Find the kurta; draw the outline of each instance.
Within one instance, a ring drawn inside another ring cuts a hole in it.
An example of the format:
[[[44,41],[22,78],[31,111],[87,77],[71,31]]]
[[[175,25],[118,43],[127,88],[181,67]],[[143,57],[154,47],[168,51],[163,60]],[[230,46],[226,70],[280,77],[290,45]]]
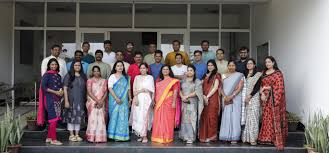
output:
[[[274,143],[278,150],[283,150],[288,133],[288,123],[286,117],[286,108],[285,91],[284,80],[283,75],[281,71],[278,70],[273,73],[262,77],[262,87],[269,86],[273,89],[269,91],[264,91],[266,96],[268,97],[266,101],[262,101],[262,108],[263,106],[262,115],[262,124],[259,135],[258,140],[262,143]]]
[[[213,141],[217,140],[218,120],[219,110],[220,112],[219,90],[217,90],[209,99],[208,103],[209,104],[204,106],[201,116],[199,134],[199,138],[201,142],[205,142],[207,139],[211,141]],[[217,73],[212,79],[207,76],[204,80],[202,85],[203,91],[203,95],[208,95],[208,94],[211,90],[212,87],[215,82],[216,78],[219,82],[219,89],[221,86],[221,76]],[[209,79],[211,79],[209,83],[208,82]]]
[[[177,52],[173,51],[169,53],[168,53],[165,59],[165,63],[168,65],[172,66],[176,65],[176,61],[175,57],[177,53],[178,53],[182,54],[183,58],[183,62],[181,62],[185,65],[189,65],[190,64],[190,60],[188,54],[186,52],[182,51]]]
[[[203,62],[207,63],[209,60],[213,59],[213,61],[216,57],[216,53],[214,51],[210,50],[206,51],[202,51],[202,58]]]
[[[218,71],[217,72],[221,74],[224,74],[228,72],[228,61],[224,60],[221,61],[217,60],[216,59],[216,63]]]

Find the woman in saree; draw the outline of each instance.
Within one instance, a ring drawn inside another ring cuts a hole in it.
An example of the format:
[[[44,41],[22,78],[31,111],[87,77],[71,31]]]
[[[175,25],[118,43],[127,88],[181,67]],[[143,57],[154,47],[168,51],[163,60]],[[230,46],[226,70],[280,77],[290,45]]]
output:
[[[114,65],[110,76],[108,80],[109,98],[109,117],[108,134],[108,138],[113,139],[116,141],[127,141],[130,139],[129,132],[129,125],[128,120],[129,116],[129,107],[131,103],[130,84],[130,79],[126,73],[124,66],[124,63],[121,61],[117,61]]]
[[[58,61],[54,58],[51,58],[47,64],[47,71],[43,76],[41,82],[41,86],[39,92],[39,101],[38,112],[37,121],[38,125],[43,125],[45,121],[45,111],[47,111],[47,115],[49,124],[48,129],[48,134],[46,139],[46,143],[49,143],[53,145],[62,145],[62,143],[61,142],[57,140],[56,129],[58,120],[60,120],[61,112],[61,99],[63,95],[63,91],[62,87],[63,87],[61,80],[62,80],[61,77],[58,72],[59,72],[59,65]]]
[[[164,143],[169,143],[173,141],[174,137],[174,129],[177,125],[175,122],[176,111],[177,97],[179,93],[180,83],[178,79],[175,79],[172,71],[169,65],[163,65],[160,71],[159,80],[156,84],[155,99],[154,116],[153,121],[152,136],[151,138],[153,142]]]
[[[192,65],[188,65],[187,70],[186,78],[183,79],[181,83],[181,87],[180,96],[182,100],[181,115],[181,125],[180,129],[179,136],[182,140],[189,144],[193,143],[196,140],[199,121],[203,107],[203,99],[202,82],[198,79],[196,77],[196,68]]]
[[[86,84],[87,78],[83,70],[82,63],[79,61],[73,61],[69,72],[64,78],[64,96],[65,108],[63,114],[63,121],[68,124],[67,125],[67,130],[70,131],[69,141],[75,142],[78,141],[82,141],[83,139],[79,136],[79,132],[81,127],[81,124],[85,122],[85,112],[86,94],[87,96],[86,88]]]
[[[148,66],[146,63],[142,63],[139,67],[141,75],[136,76],[134,81],[133,90],[134,95],[131,112],[132,114],[132,129],[137,136],[139,137],[138,141],[142,141],[142,143],[147,143],[148,141],[147,134],[151,109],[151,105],[153,101],[155,88],[154,85],[154,81],[152,76],[148,74]]]
[[[265,65],[266,67],[263,73],[260,92],[261,94],[261,103],[263,108],[262,113],[262,124],[258,138],[258,141],[263,144],[274,144],[278,150],[283,150],[288,133],[288,123],[286,117],[286,109],[285,90],[283,74],[278,68],[276,60],[271,56],[265,57]]]
[[[105,111],[107,95],[107,81],[101,77],[101,70],[99,66],[95,66],[91,69],[92,73],[90,77],[91,78],[87,80],[87,92],[88,94],[87,101],[86,105],[88,113],[88,124],[86,132],[86,137],[87,141],[92,142],[106,142],[107,140],[106,129],[106,124],[105,119],[106,113]]]
[[[257,141],[259,130],[260,107],[260,98],[259,93],[261,80],[260,78],[262,74],[261,72],[257,72],[256,67],[256,63],[254,59],[248,59],[247,62],[247,72],[245,75],[245,85],[244,89],[247,96],[246,95],[245,102],[245,111],[243,111],[242,118],[245,118],[245,124],[244,122],[245,127],[242,133],[242,141],[250,143],[252,145],[257,145]]]
[[[200,121],[199,138],[200,142],[203,142],[208,143],[211,141],[216,141],[218,137],[217,135],[218,125],[218,117],[220,110],[220,101],[219,96],[220,98],[221,82],[221,78],[220,74],[217,73],[217,66],[215,62],[215,60],[209,60],[207,63],[207,72],[203,77],[203,85],[202,83],[203,93],[204,107],[202,112]]]
[[[220,140],[225,141],[231,142],[231,144],[236,144],[239,139],[240,141],[241,129],[241,118],[242,96],[242,91],[244,83],[244,76],[243,74],[236,71],[236,65],[234,61],[229,61],[228,64],[228,73],[224,74],[223,75],[223,91],[222,89],[223,102],[221,124],[219,138]]]

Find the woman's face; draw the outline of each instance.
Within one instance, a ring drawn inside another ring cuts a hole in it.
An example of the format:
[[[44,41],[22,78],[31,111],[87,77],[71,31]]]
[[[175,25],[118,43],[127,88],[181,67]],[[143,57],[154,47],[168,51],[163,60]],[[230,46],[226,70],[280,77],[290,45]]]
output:
[[[209,72],[212,72],[215,68],[215,67],[212,63],[208,63],[207,67],[208,67]]]
[[[123,71],[123,67],[124,67],[122,63],[120,62],[118,62],[115,68],[117,72],[122,72]]]
[[[141,65],[140,68],[140,73],[143,75],[147,74],[148,70],[145,65]]]
[[[94,68],[93,71],[93,76],[97,78],[99,78],[101,75],[100,70],[98,68]]]
[[[194,68],[188,67],[187,70],[187,77],[193,77],[195,73],[196,72],[192,69]]]
[[[58,64],[54,61],[50,63],[50,69],[56,71],[58,68]]]
[[[272,60],[268,58],[265,60],[265,65],[267,69],[272,69],[274,65],[274,62],[270,61]]]
[[[249,60],[247,63],[247,69],[250,70],[254,70],[255,66],[256,65],[252,62],[254,61]]]
[[[230,62],[228,65],[228,69],[230,73],[232,73],[236,71],[236,66],[234,62]]]
[[[168,67],[166,65],[164,68],[163,66],[162,72],[163,76],[169,76],[170,71]]]
[[[74,71],[76,72],[80,72],[81,68],[81,63],[79,62],[75,62],[74,65]]]

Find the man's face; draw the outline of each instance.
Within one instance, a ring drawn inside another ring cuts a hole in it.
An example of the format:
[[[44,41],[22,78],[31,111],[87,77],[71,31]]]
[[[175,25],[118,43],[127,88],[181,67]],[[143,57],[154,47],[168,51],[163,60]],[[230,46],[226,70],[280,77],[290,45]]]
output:
[[[81,61],[83,55],[79,52],[78,51],[75,55],[75,60],[77,61]]]
[[[134,48],[133,44],[129,43],[128,43],[126,47],[127,47],[127,51],[132,52],[133,50],[133,46]]]
[[[110,44],[104,44],[104,48],[106,52],[108,52],[112,51],[112,45]]]
[[[197,62],[201,61],[202,57],[203,56],[199,53],[195,53],[194,56],[194,60]]]
[[[134,59],[135,63],[139,63],[138,64],[142,63],[142,55],[136,54],[138,55],[135,55]]]
[[[123,61],[124,57],[122,52],[117,52],[116,55],[116,60],[119,61]]]
[[[180,49],[180,44],[178,42],[174,42],[173,45],[174,52],[175,51],[179,51]]]
[[[155,54],[154,56],[155,60],[156,63],[160,63],[162,59],[162,55],[158,53],[159,54]]]
[[[101,53],[97,53],[96,55],[95,53],[95,57],[96,61],[102,61],[103,55]]]
[[[177,56],[175,57],[176,61],[177,64],[181,64],[182,62],[182,56]]]
[[[154,44],[150,44],[148,50],[149,50],[149,54],[150,52],[151,54],[155,52],[156,50],[156,45]]]
[[[240,55],[240,59],[244,59],[242,60],[247,59],[248,55],[248,51],[246,50],[240,50],[240,54],[238,55]]]
[[[61,48],[60,47],[56,47],[51,50],[51,54],[56,57],[58,57],[59,56],[61,52]]]
[[[90,45],[88,44],[84,44],[82,47],[83,52],[87,52],[87,54],[90,48]]]
[[[201,45],[202,50],[204,51],[208,51],[209,47],[209,44],[207,42],[203,42]]]

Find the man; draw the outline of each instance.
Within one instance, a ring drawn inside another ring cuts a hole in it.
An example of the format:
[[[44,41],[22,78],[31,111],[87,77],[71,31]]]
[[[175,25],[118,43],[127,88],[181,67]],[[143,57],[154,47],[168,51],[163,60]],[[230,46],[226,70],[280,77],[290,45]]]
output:
[[[150,42],[152,43],[149,43],[148,49],[148,53],[144,58],[144,62],[148,64],[149,65],[153,64],[154,62],[155,64],[155,57],[154,59],[155,55],[156,47],[156,43],[154,42]],[[162,61],[161,61],[163,64],[163,59],[161,57]]]
[[[115,63],[116,59],[115,58],[115,54],[112,50],[112,42],[109,40],[105,40],[104,42],[104,46],[105,52],[103,52],[103,57],[102,61],[105,63],[110,64]]]
[[[244,74],[246,73],[246,68],[247,60],[249,52],[249,49],[246,47],[241,47],[239,50],[239,52],[240,60],[236,62],[236,71]]]
[[[227,73],[228,71],[228,60],[227,62],[224,58],[225,54],[225,51],[222,49],[218,49],[216,52],[216,64],[218,69],[218,73],[223,74]]]
[[[67,73],[66,61],[65,63],[64,59],[60,58],[59,57],[62,47],[56,44],[51,47],[51,54],[48,58],[47,56],[45,59],[44,58],[41,64],[41,75],[42,77],[47,70],[47,65],[49,60],[53,58],[57,59],[57,60],[59,64],[59,73],[61,76],[63,80],[64,78],[64,77]]]
[[[175,57],[176,61],[176,65],[172,66],[171,67],[172,70],[174,74],[175,78],[179,79],[180,80],[184,79],[185,75],[187,71],[187,66],[182,63],[183,61],[183,56],[181,54],[177,53]]]
[[[150,65],[151,73],[155,81],[156,80],[157,80],[158,77],[162,66],[165,65],[162,62],[163,58],[163,54],[161,50],[156,50],[158,51],[155,51],[154,55],[155,63],[154,63]]]
[[[180,51],[180,43],[181,45],[180,41],[176,40],[174,40],[172,44],[174,51],[170,52],[171,53],[168,53],[165,59],[165,63],[168,65],[172,66],[176,64],[176,54],[178,54],[178,53],[182,55],[183,60],[182,64],[189,65],[187,64],[191,64],[190,63],[189,57],[186,52],[182,51]]]
[[[130,64],[133,64],[134,62],[133,56],[133,52],[134,44],[132,42],[128,42],[126,45],[126,52],[124,54],[124,61]]]
[[[205,73],[206,75],[207,69],[207,64],[203,61],[202,60],[202,55],[203,57],[202,53],[203,55],[202,51],[198,50],[197,50],[195,51],[194,52],[194,61],[193,65],[195,66],[196,70],[196,75],[199,80],[203,80],[202,79],[204,75]]]
[[[136,62],[134,63],[129,66],[127,74],[129,75],[131,80],[130,81],[131,84],[130,89],[134,89],[133,88],[133,85],[135,77],[138,75],[140,75],[140,72],[139,67],[143,60],[143,56],[141,52],[135,52],[134,56],[134,60]],[[132,91],[134,90],[130,90]]]
[[[84,73],[87,74],[89,64],[87,62],[83,61],[82,62],[83,52],[80,50],[76,50],[74,54],[74,61],[78,61],[81,62],[83,70]],[[67,70],[70,71],[72,63],[72,61],[68,63],[67,64]]]
[[[207,40],[203,40],[201,43],[201,47],[203,52],[202,54],[202,58],[203,62],[207,63],[210,59],[214,59],[214,61],[216,56],[214,51],[209,50],[209,41]]]
[[[111,69],[110,65],[109,65],[106,63],[102,62],[103,55],[103,51],[101,50],[96,50],[95,55],[95,59],[97,60],[93,63],[92,63],[88,66],[88,70],[87,77],[91,79],[92,69],[94,66],[98,66],[100,67],[101,75],[102,78],[107,79],[109,78],[111,73]]]
[[[128,71],[128,67],[129,69],[130,64],[124,61],[123,62],[124,56],[124,55],[123,51],[118,50],[117,52],[116,50],[116,61],[122,61],[124,64],[125,71],[127,74]],[[114,63],[113,63],[111,64],[110,65],[111,69],[113,69]]]
[[[95,60],[94,56],[90,55],[89,52],[90,46],[89,42],[83,42],[82,46],[83,56],[82,61],[84,61],[89,64],[94,63],[95,61]]]

